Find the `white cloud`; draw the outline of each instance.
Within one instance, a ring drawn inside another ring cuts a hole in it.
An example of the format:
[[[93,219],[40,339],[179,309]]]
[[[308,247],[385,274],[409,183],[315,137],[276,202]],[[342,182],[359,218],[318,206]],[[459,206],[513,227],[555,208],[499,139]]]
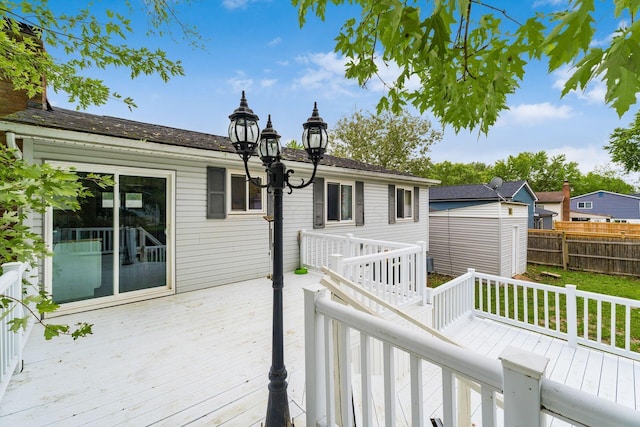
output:
[[[346,62],[344,58],[340,57],[333,51],[328,53],[321,53],[309,54],[297,57],[296,62],[305,66],[301,76],[298,78],[294,79],[293,85],[294,89],[326,89],[326,93],[349,95],[351,94],[350,89],[354,82],[349,82],[344,78],[345,66]]]
[[[512,124],[525,125],[536,125],[551,120],[565,119],[574,116],[571,107],[564,105],[556,106],[546,102],[545,103],[533,104],[521,104],[510,108],[510,110],[504,113],[504,120]]]
[[[562,154],[566,156],[567,161],[573,162],[577,162],[581,172],[585,174],[593,171],[598,167],[602,167],[611,162],[609,154],[600,146],[592,145],[582,147],[564,146],[548,150],[547,151],[548,156],[550,157]]]
[[[349,80],[345,78],[344,74],[346,69],[347,59],[338,55],[334,52],[322,53],[309,54],[297,57],[295,61],[306,66],[301,77],[294,81],[294,87],[298,88],[302,87],[307,88],[316,89],[324,86],[341,94],[352,94],[351,90],[357,85],[357,81],[353,79]],[[385,92],[387,89],[386,85],[392,84],[400,73],[400,69],[394,64],[386,64],[381,61],[376,60],[378,67],[377,75],[372,77],[365,85],[366,89],[373,93]],[[420,88],[420,81],[416,78],[411,78],[405,82],[405,88],[410,90]]]
[[[277,82],[277,79],[262,79],[260,83],[261,87],[270,87],[274,86]]]
[[[227,80],[227,82],[231,87],[233,92],[239,93],[243,90],[249,91],[253,85],[253,79],[246,77],[244,72],[239,71],[236,76]]]
[[[280,37],[276,37],[267,43],[267,46],[270,47],[275,47],[282,43],[282,38]]]
[[[234,9],[245,8],[250,1],[251,0],[223,0],[222,3],[223,7],[232,10]]]
[[[583,100],[590,104],[605,103],[606,86],[602,81],[598,80],[589,83],[586,90],[582,91],[570,91],[569,94],[572,94],[581,100]],[[561,91],[563,90],[565,84],[575,70],[569,67],[564,67],[553,72],[554,81],[552,87]]]
[[[535,8],[546,5],[557,6],[566,3],[566,0],[538,0],[533,3],[533,8]]]

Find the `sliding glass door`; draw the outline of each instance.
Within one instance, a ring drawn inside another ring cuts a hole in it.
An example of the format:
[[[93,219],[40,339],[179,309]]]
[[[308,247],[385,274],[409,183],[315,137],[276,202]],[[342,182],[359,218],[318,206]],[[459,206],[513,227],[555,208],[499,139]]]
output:
[[[170,288],[170,231],[172,175],[168,172],[152,171],[134,173],[128,168],[110,168],[112,172],[105,175],[113,176],[114,186],[101,188],[91,180],[86,179],[87,173],[77,164],[77,173],[92,195],[80,201],[81,207],[78,211],[55,209],[51,215],[53,253],[51,275],[51,288],[54,301],[64,303],[110,297],[114,299],[141,291],[166,290]]]

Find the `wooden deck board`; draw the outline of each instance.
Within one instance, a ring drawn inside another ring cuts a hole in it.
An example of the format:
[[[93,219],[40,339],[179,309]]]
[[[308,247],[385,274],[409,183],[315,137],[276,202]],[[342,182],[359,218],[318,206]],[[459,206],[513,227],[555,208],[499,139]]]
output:
[[[81,426],[147,425],[164,426],[188,425],[259,426],[266,413],[268,371],[271,360],[271,286],[268,280],[260,279],[58,318],[67,324],[85,320],[94,324],[94,335],[76,342],[62,337],[46,343],[37,329],[25,348],[25,371],[14,377],[0,405],[0,425],[23,426]],[[546,375],[551,378],[640,410],[640,363],[583,348],[570,349],[564,341],[483,319],[464,317],[443,332],[453,339],[479,354],[497,358],[506,346],[516,346],[550,358]],[[290,411],[297,427],[304,427],[305,382],[304,372],[303,301],[302,286],[316,284],[320,275],[294,276],[285,276],[285,361],[289,376]],[[433,365],[424,364],[423,377],[424,417],[442,416],[441,370]],[[406,423],[410,416],[409,387],[402,381],[397,384],[397,413]],[[377,401],[373,408],[379,422],[385,418],[379,413],[384,401]],[[567,425],[551,418],[548,422],[554,427]],[[474,421],[480,420],[479,410],[472,408]],[[474,405],[480,401],[472,396]]]

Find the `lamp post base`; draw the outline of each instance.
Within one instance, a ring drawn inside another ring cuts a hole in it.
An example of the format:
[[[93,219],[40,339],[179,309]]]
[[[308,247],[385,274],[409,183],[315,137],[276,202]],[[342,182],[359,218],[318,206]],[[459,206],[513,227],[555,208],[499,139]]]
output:
[[[270,386],[266,422],[265,427],[291,427],[292,425],[289,411],[287,391],[286,388],[281,390],[273,391]]]

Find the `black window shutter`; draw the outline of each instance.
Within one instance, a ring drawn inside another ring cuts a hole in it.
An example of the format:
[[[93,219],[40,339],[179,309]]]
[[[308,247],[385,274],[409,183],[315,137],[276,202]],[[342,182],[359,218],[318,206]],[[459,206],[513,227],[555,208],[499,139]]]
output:
[[[388,220],[389,224],[394,224],[396,221],[396,192],[395,185],[389,185],[388,190]]]
[[[419,196],[419,187],[414,187],[414,193],[413,198],[414,196],[413,203],[413,207],[414,213],[413,211],[414,222],[419,222],[419,211],[420,207]]]
[[[355,216],[356,226],[364,226],[364,182],[360,181],[355,181],[355,199],[356,207]]]
[[[324,178],[315,177],[313,184],[313,228],[316,229],[324,228],[325,224],[324,217]]]
[[[226,185],[226,172],[225,168],[211,167],[207,167],[207,219],[222,219],[226,218],[226,197],[225,193]]]

